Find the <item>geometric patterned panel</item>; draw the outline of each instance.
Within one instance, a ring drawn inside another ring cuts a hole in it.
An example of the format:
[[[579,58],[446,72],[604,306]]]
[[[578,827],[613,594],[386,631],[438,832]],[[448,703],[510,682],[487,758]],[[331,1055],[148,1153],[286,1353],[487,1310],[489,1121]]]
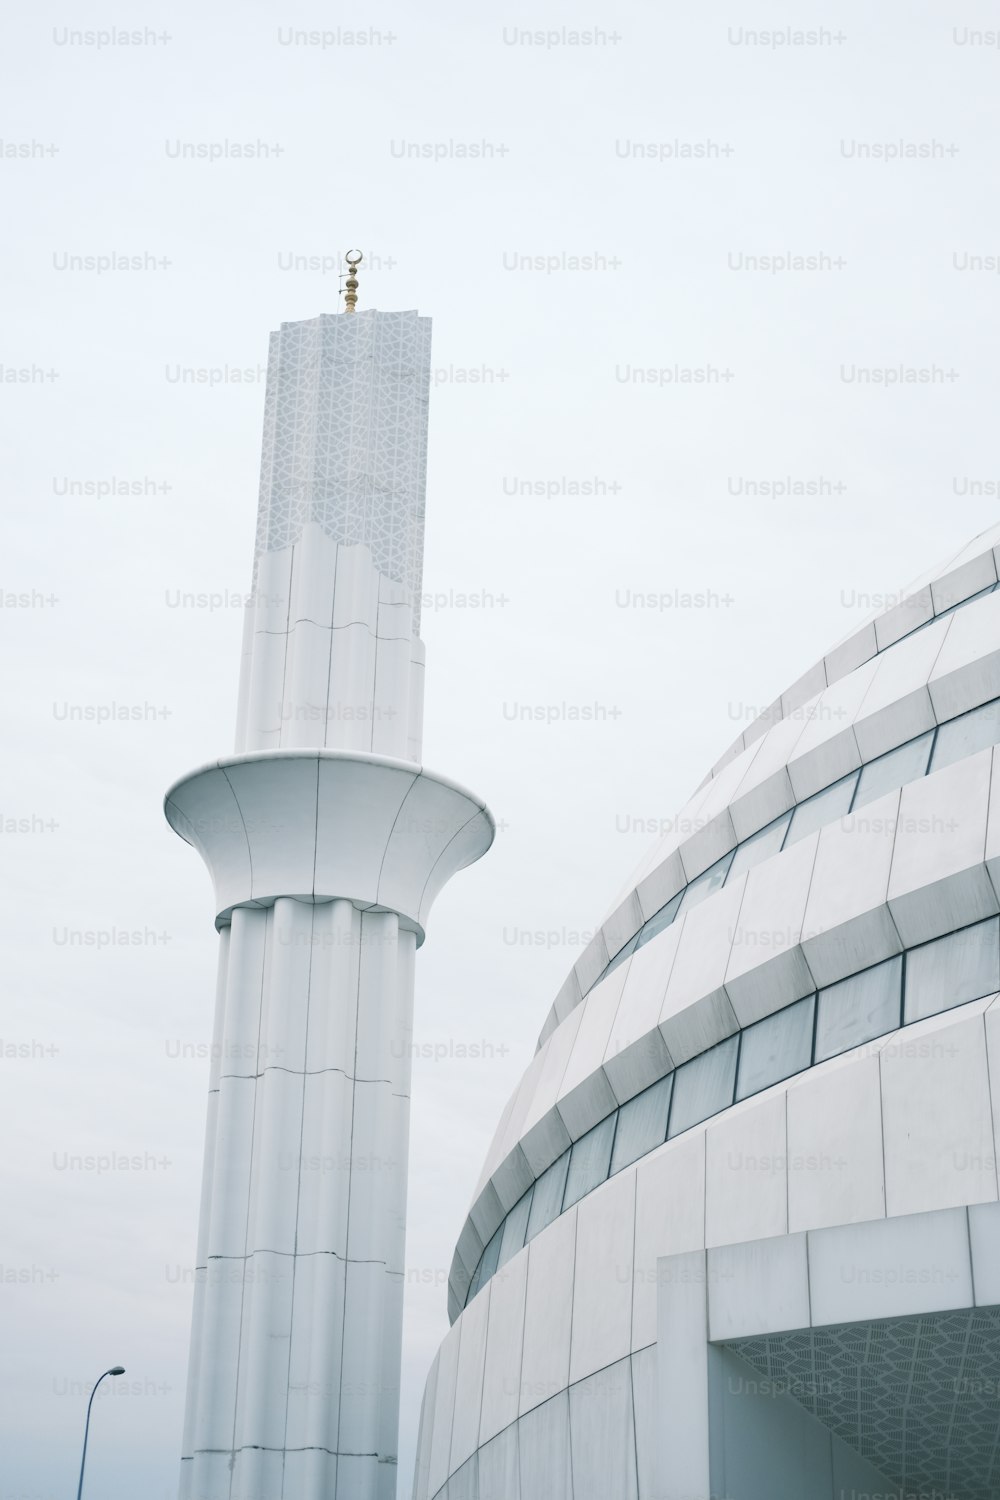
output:
[[[727,1345],[900,1486],[903,1494],[932,1495],[964,1500],[996,1500],[1000,1495],[1000,1308],[986,1308],[837,1326],[735,1341]]]
[[[309,320],[284,324],[271,335],[265,400],[260,491],[255,556],[296,543],[306,522],[315,521],[337,542],[369,545],[379,572],[410,589],[418,634],[423,555],[431,322],[414,312],[366,312],[323,314]]]

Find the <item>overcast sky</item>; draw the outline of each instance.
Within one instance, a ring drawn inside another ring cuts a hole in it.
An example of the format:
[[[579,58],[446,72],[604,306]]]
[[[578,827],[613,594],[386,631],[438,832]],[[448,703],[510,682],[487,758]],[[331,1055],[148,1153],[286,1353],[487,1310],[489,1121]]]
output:
[[[0,1500],[61,1500],[73,1493],[88,1385],[116,1361],[129,1373],[95,1405],[87,1492],[104,1500],[175,1500],[217,945],[207,873],[162,819],[161,794],[178,775],[232,747],[242,602],[250,578],[268,330],[338,307],[335,262],[348,247],[364,250],[359,304],[434,317],[425,589],[441,599],[423,610],[428,653],[425,762],[486,797],[502,828],[493,852],[441,895],[418,961],[400,1495],[409,1496],[420,1391],[446,1322],[446,1272],[490,1136],[561,981],[653,837],[748,721],[879,602],[996,519],[1000,228],[997,158],[1000,56],[989,4],[670,5],[472,7],[461,4],[56,6],[41,2],[6,14],[2,52],[4,517],[3,938]],[[99,1172],[72,1160],[112,1152],[140,1168]],[[753,269],[773,256],[812,257],[815,269]],[[94,32],[137,30],[141,43],[98,45]],[[98,270],[98,257],[137,258],[139,268]],[[813,493],[767,492],[789,478]],[[928,373],[893,385],[880,372]]]

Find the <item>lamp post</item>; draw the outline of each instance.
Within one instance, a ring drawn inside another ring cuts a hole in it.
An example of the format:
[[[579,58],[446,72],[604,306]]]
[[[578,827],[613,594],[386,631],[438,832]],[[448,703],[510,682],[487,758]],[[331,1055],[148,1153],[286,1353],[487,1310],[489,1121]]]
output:
[[[88,1404],[80,1472],[77,1496],[77,1500],[81,1500],[89,1429],[89,1425],[93,1400],[101,1381],[109,1375],[118,1376],[125,1373],[124,1367],[116,1366],[107,1370],[99,1377],[92,1390]]]

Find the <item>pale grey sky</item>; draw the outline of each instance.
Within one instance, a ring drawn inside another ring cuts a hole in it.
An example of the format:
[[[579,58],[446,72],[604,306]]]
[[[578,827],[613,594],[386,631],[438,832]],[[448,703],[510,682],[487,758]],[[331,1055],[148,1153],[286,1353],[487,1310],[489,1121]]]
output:
[[[630,0],[611,9],[378,5],[56,6],[43,2],[6,18],[2,51],[3,413],[5,419],[3,933],[7,978],[0,1056],[4,1223],[0,1255],[0,1500],[53,1500],[73,1492],[88,1384],[118,1360],[129,1374],[95,1406],[88,1491],[107,1500],[172,1500],[176,1490],[215,961],[208,876],[161,818],[166,785],[232,744],[242,595],[249,585],[267,335],[278,323],[337,308],[337,280],[322,260],[362,247],[361,306],[416,308],[435,319],[425,588],[479,596],[479,607],[427,607],[426,763],[486,796],[503,829],[493,852],[439,898],[418,970],[400,1494],[408,1496],[422,1380],[446,1324],[446,1270],[492,1130],[566,970],[655,835],[749,718],[904,582],[996,519],[1000,236],[996,17],[988,4],[665,6]],[[912,385],[861,383],[857,371],[929,371]],[[138,1169],[101,1171],[72,1163],[104,1152],[137,1159]],[[752,269],[754,257],[814,256],[819,269]],[[139,46],[72,39],[118,27],[140,33]],[[185,606],[180,596],[229,592],[229,607]],[[765,487],[790,478],[822,491],[783,497]],[[138,258],[139,269],[96,270],[106,256]],[[562,707],[598,706],[597,722],[564,717]],[[552,709],[559,722],[525,722],[520,710]],[[348,46],[336,30],[365,29],[368,44]],[[129,710],[128,721],[97,722],[111,704]],[[177,371],[225,372],[191,385]]]

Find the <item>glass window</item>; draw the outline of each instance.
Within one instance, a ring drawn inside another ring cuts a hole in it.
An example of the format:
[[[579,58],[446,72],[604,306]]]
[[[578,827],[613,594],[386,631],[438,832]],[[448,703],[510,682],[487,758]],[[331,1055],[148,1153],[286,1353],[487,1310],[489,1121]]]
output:
[[[496,1269],[500,1269],[523,1247],[532,1194],[532,1188],[528,1190],[509,1212],[503,1226],[503,1232]]]
[[[669,1137],[673,1137],[721,1110],[732,1103],[739,1037],[733,1036],[681,1066],[675,1071],[672,1108],[670,1114]]]
[[[639,932],[636,943],[636,948],[641,947],[673,922],[684,893],[680,891],[668,903],[650,918]]]
[[[938,727],[931,764],[931,772],[936,771],[980,750],[1000,742],[1000,700],[995,700]]]
[[[870,762],[862,768],[857,791],[852,808],[852,812],[892,790],[900,787],[926,774],[934,730],[927,733]]]
[[[470,1284],[466,1297],[466,1305],[474,1298],[481,1286],[482,1262],[482,1256],[480,1262],[475,1271]]]
[[[900,1027],[900,992],[902,961],[898,956],[819,992],[815,1059],[817,1063]]]
[[[639,934],[635,934],[617,954],[612,958],[600,977],[605,978],[630,956],[638,944]]]
[[[570,1153],[566,1151],[535,1181],[525,1238],[525,1244],[556,1218],[562,1210],[562,1202]]]
[[[859,773],[855,772],[799,804],[794,811],[786,839],[786,847],[848,812]]]
[[[739,875],[763,860],[780,851],[791,816],[789,811],[738,845],[726,879],[734,879]]]
[[[613,1175],[665,1142],[673,1078],[671,1073],[623,1105],[618,1114],[618,1123],[609,1175]]]
[[[732,850],[686,886],[680,905],[680,912],[686,912],[720,888],[724,883],[733,859]]]
[[[810,1066],[812,1050],[815,997],[810,996],[749,1027],[742,1034],[736,1099],[741,1100]]]
[[[613,1113],[575,1142],[572,1148],[563,1208],[568,1208],[607,1179],[616,1124],[617,1114]]]
[[[502,1223],[486,1246],[470,1286],[467,1301],[471,1301],[478,1291],[495,1274],[505,1223]]]
[[[906,963],[904,1021],[908,1024],[970,1000],[1000,992],[1000,918],[994,917],[919,947],[908,953]]]

